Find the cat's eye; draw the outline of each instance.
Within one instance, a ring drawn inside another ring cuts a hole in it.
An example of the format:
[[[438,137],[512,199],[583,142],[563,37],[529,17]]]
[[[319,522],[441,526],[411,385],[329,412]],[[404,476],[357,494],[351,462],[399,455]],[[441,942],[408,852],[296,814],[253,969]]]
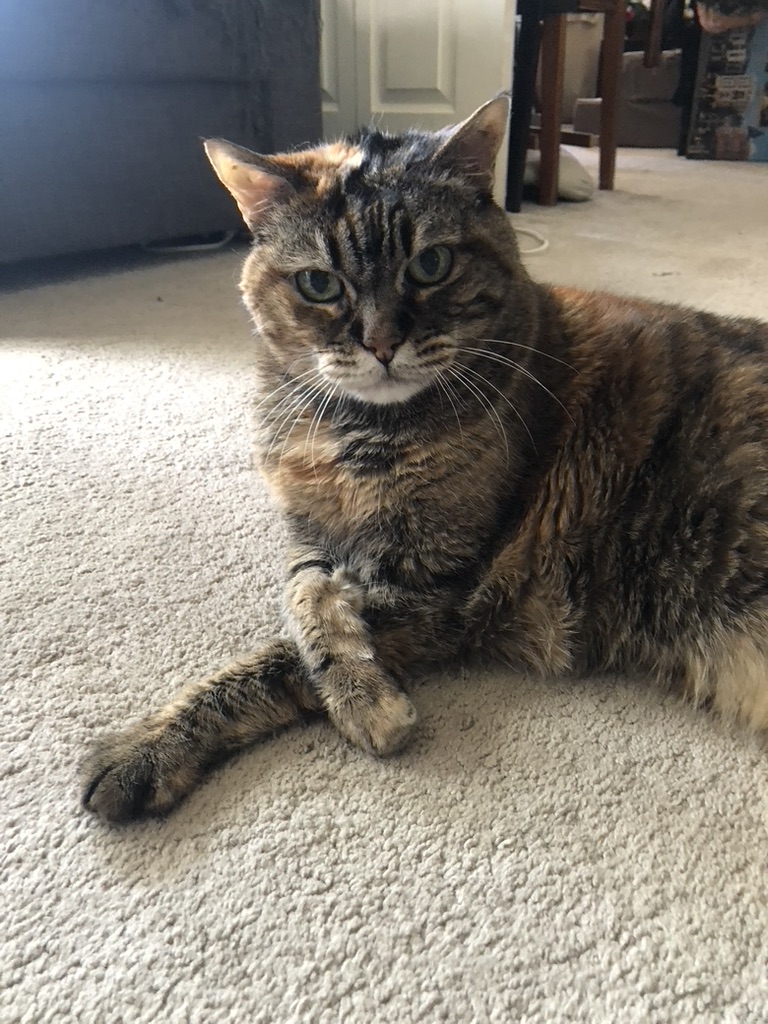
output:
[[[412,282],[420,286],[427,286],[437,284],[447,276],[452,266],[452,255],[450,250],[445,246],[440,245],[425,249],[411,260],[407,267],[407,274]]]
[[[342,284],[338,277],[328,272],[320,270],[306,270],[298,272],[295,276],[296,287],[307,301],[318,303],[328,303],[336,301],[342,294]]]

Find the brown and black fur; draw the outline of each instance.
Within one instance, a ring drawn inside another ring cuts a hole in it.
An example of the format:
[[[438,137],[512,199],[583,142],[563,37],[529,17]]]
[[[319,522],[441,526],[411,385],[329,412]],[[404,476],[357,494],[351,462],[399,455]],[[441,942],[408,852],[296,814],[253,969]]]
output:
[[[532,281],[521,263],[513,231],[489,194],[494,158],[503,133],[506,101],[496,99],[452,131],[391,137],[373,130],[336,145],[273,158],[258,157],[224,143],[209,143],[209,156],[255,234],[241,289],[257,327],[260,468],[295,539],[286,588],[286,636],[217,675],[187,688],[168,707],[98,745],[87,765],[85,804],[109,821],[167,812],[220,760],[258,738],[314,712],[323,712],[354,744],[383,755],[400,748],[415,722],[414,709],[401,687],[418,668],[480,653],[540,675],[611,671],[644,673],[677,687],[692,699],[761,730],[768,727],[768,326],[645,301],[543,286]],[[412,287],[402,270],[425,246],[449,246],[454,264],[446,280],[429,288]],[[306,302],[296,290],[293,274],[316,267],[346,281],[343,297],[327,306]]]

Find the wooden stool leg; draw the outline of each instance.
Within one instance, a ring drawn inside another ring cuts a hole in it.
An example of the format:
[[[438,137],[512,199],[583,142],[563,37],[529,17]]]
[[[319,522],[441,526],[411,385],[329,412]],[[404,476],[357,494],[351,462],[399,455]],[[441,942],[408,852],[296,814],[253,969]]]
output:
[[[644,53],[643,65],[647,68],[654,68],[659,66],[661,57],[664,15],[664,0],[651,0],[649,32]]]
[[[562,114],[562,100],[565,64],[566,18],[561,15],[544,18],[540,55],[541,81],[541,112],[539,196],[538,200],[540,205],[554,205],[557,200],[559,169],[559,154]]]
[[[605,18],[600,63],[601,101],[600,134],[600,159],[599,182],[600,189],[610,190],[614,188],[619,91],[624,48],[626,0],[619,0],[611,12],[605,14]]]

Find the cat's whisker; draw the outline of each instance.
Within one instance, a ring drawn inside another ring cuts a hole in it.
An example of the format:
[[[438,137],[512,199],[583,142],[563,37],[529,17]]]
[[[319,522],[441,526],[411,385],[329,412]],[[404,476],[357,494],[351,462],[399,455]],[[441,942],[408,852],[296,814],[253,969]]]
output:
[[[293,420],[284,438],[278,461],[278,473],[281,469],[283,460],[285,456],[288,443],[294,431],[302,421],[304,411],[312,405],[323,391],[319,387],[315,392],[311,393],[299,407],[297,411],[292,410],[288,417],[282,422],[281,427],[293,416]]]
[[[268,461],[276,443],[281,439],[281,434],[286,424],[293,418],[293,422],[283,441],[279,462],[280,466],[284,456],[287,443],[294,429],[299,422],[304,411],[322,392],[322,387],[318,384],[304,384],[304,388],[309,387],[309,391],[304,391],[295,398],[288,411],[283,417],[279,425],[275,428],[273,438],[264,461]]]
[[[504,444],[507,462],[509,462],[510,452],[506,431],[498,411],[489,397],[485,395],[476,383],[466,377],[465,371],[469,368],[462,366],[460,371],[454,364],[452,368],[453,374],[477,399],[493,420],[495,428],[499,434]]]
[[[552,355],[537,348],[513,341],[494,338],[481,338],[477,340],[488,343],[507,345],[519,348],[551,360],[564,366],[578,374],[580,374],[579,370],[571,364],[560,358]]]
[[[453,409],[455,415],[461,438],[463,443],[464,439],[464,435],[462,423],[459,414],[457,406],[451,394],[449,382],[445,380],[442,376],[437,376],[436,381],[440,389],[446,396]]]
[[[470,373],[476,378],[482,381],[488,386],[494,389],[506,403],[515,414],[520,421],[527,433],[532,445],[534,451],[537,452],[537,446],[529,428],[524,418],[517,408],[507,395],[503,392],[484,375],[478,371],[463,364],[460,364],[464,370]]]
[[[481,405],[493,418],[495,427],[499,433],[505,447],[506,457],[509,463],[510,453],[507,436],[501,419],[491,400],[471,381],[465,378],[463,374],[459,372],[458,366],[455,364],[448,368],[448,372],[458,379],[477,399]],[[462,371],[469,368],[461,366]]]
[[[308,370],[296,376],[290,376],[288,380],[278,386],[262,397],[257,403],[253,411],[256,412],[275,395],[286,388],[300,381],[314,372],[319,372],[314,366]],[[289,376],[294,365],[301,360],[308,357],[303,355],[296,358],[284,373],[283,376]]]
[[[294,386],[288,395],[284,396],[265,414],[265,418],[269,418],[273,417],[279,408],[292,396],[298,391],[308,386],[314,382],[323,379],[322,371],[315,366],[293,378],[276,388],[256,406],[255,413],[263,405],[265,401],[272,397],[281,390],[293,384]]]
[[[485,350],[465,346],[462,350],[471,353],[479,357],[487,359],[510,367],[521,373],[538,385],[557,402],[575,426],[575,421],[572,415],[559,398],[530,371],[525,367],[513,360],[507,358],[496,353],[491,353]]]
[[[308,429],[305,436],[303,452],[303,461],[307,462],[308,447],[310,443],[310,439],[313,438],[313,430],[317,430],[316,423],[319,427],[319,421],[328,396],[326,395],[316,406]],[[314,466],[312,452],[310,451],[309,461]],[[317,475],[315,470],[315,477],[317,482]]]
[[[524,428],[531,442],[534,452],[538,451],[535,441],[528,425],[523,416],[515,405],[508,396],[503,393],[497,386],[484,375],[478,371],[466,366],[462,368],[471,373],[491,387],[500,395],[516,416]]]
[[[334,425],[337,421],[337,417],[340,412],[343,412],[349,403],[349,397],[342,391],[341,396],[335,401],[335,407],[331,417],[331,424]]]
[[[264,417],[265,421],[273,420],[282,415],[285,410],[280,408],[284,406],[289,402],[298,394],[307,388],[320,383],[323,379],[323,375],[319,371],[307,379],[299,383],[285,396]]]
[[[312,394],[312,390],[308,393],[305,389],[308,385],[304,385],[296,390],[286,399],[291,401],[286,411],[284,408],[280,414],[281,418],[279,424],[271,427],[272,435],[272,440],[266,455],[266,459],[268,460],[276,443],[280,440],[282,431],[287,422],[293,417],[297,416],[297,410],[302,408],[305,403],[305,399],[311,400]],[[268,416],[265,421],[265,425],[270,418]]]
[[[303,394],[297,397],[279,424],[274,430],[271,442],[264,458],[264,462],[268,463],[273,450],[278,441],[282,439],[282,431],[284,427],[293,417],[294,421],[293,426],[295,427],[299,414],[311,399],[304,400],[306,396]],[[290,435],[291,430],[283,441],[283,451],[284,453],[285,443]],[[282,460],[282,451],[281,456],[280,463]]]
[[[317,473],[317,466],[314,456],[315,444],[323,416],[329,404],[332,400],[339,386],[337,383],[326,396],[319,408],[316,418],[317,421],[311,437],[310,450],[310,461],[313,468],[316,483],[319,487],[319,479]]]

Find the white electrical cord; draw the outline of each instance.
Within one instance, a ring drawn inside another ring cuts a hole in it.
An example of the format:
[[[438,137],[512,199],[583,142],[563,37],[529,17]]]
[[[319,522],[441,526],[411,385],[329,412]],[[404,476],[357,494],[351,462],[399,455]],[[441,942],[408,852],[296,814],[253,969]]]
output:
[[[546,238],[536,231],[529,228],[521,227],[515,227],[514,229],[517,235],[525,235],[532,238],[540,244],[535,247],[527,249],[520,249],[522,255],[538,254],[542,253],[548,249],[550,243]]]
[[[150,252],[165,254],[177,254],[208,251],[219,249],[231,242],[237,232],[231,231],[224,233],[223,237],[215,242],[191,244],[163,245],[146,244],[141,247]],[[522,255],[528,255],[542,253],[549,248],[549,241],[535,230],[523,227],[515,227],[516,234],[528,236],[539,243],[536,247],[520,250]]]
[[[237,231],[224,231],[221,238],[211,242],[171,244],[145,244],[141,247],[147,252],[162,254],[180,254],[213,251],[223,248],[235,238]]]

